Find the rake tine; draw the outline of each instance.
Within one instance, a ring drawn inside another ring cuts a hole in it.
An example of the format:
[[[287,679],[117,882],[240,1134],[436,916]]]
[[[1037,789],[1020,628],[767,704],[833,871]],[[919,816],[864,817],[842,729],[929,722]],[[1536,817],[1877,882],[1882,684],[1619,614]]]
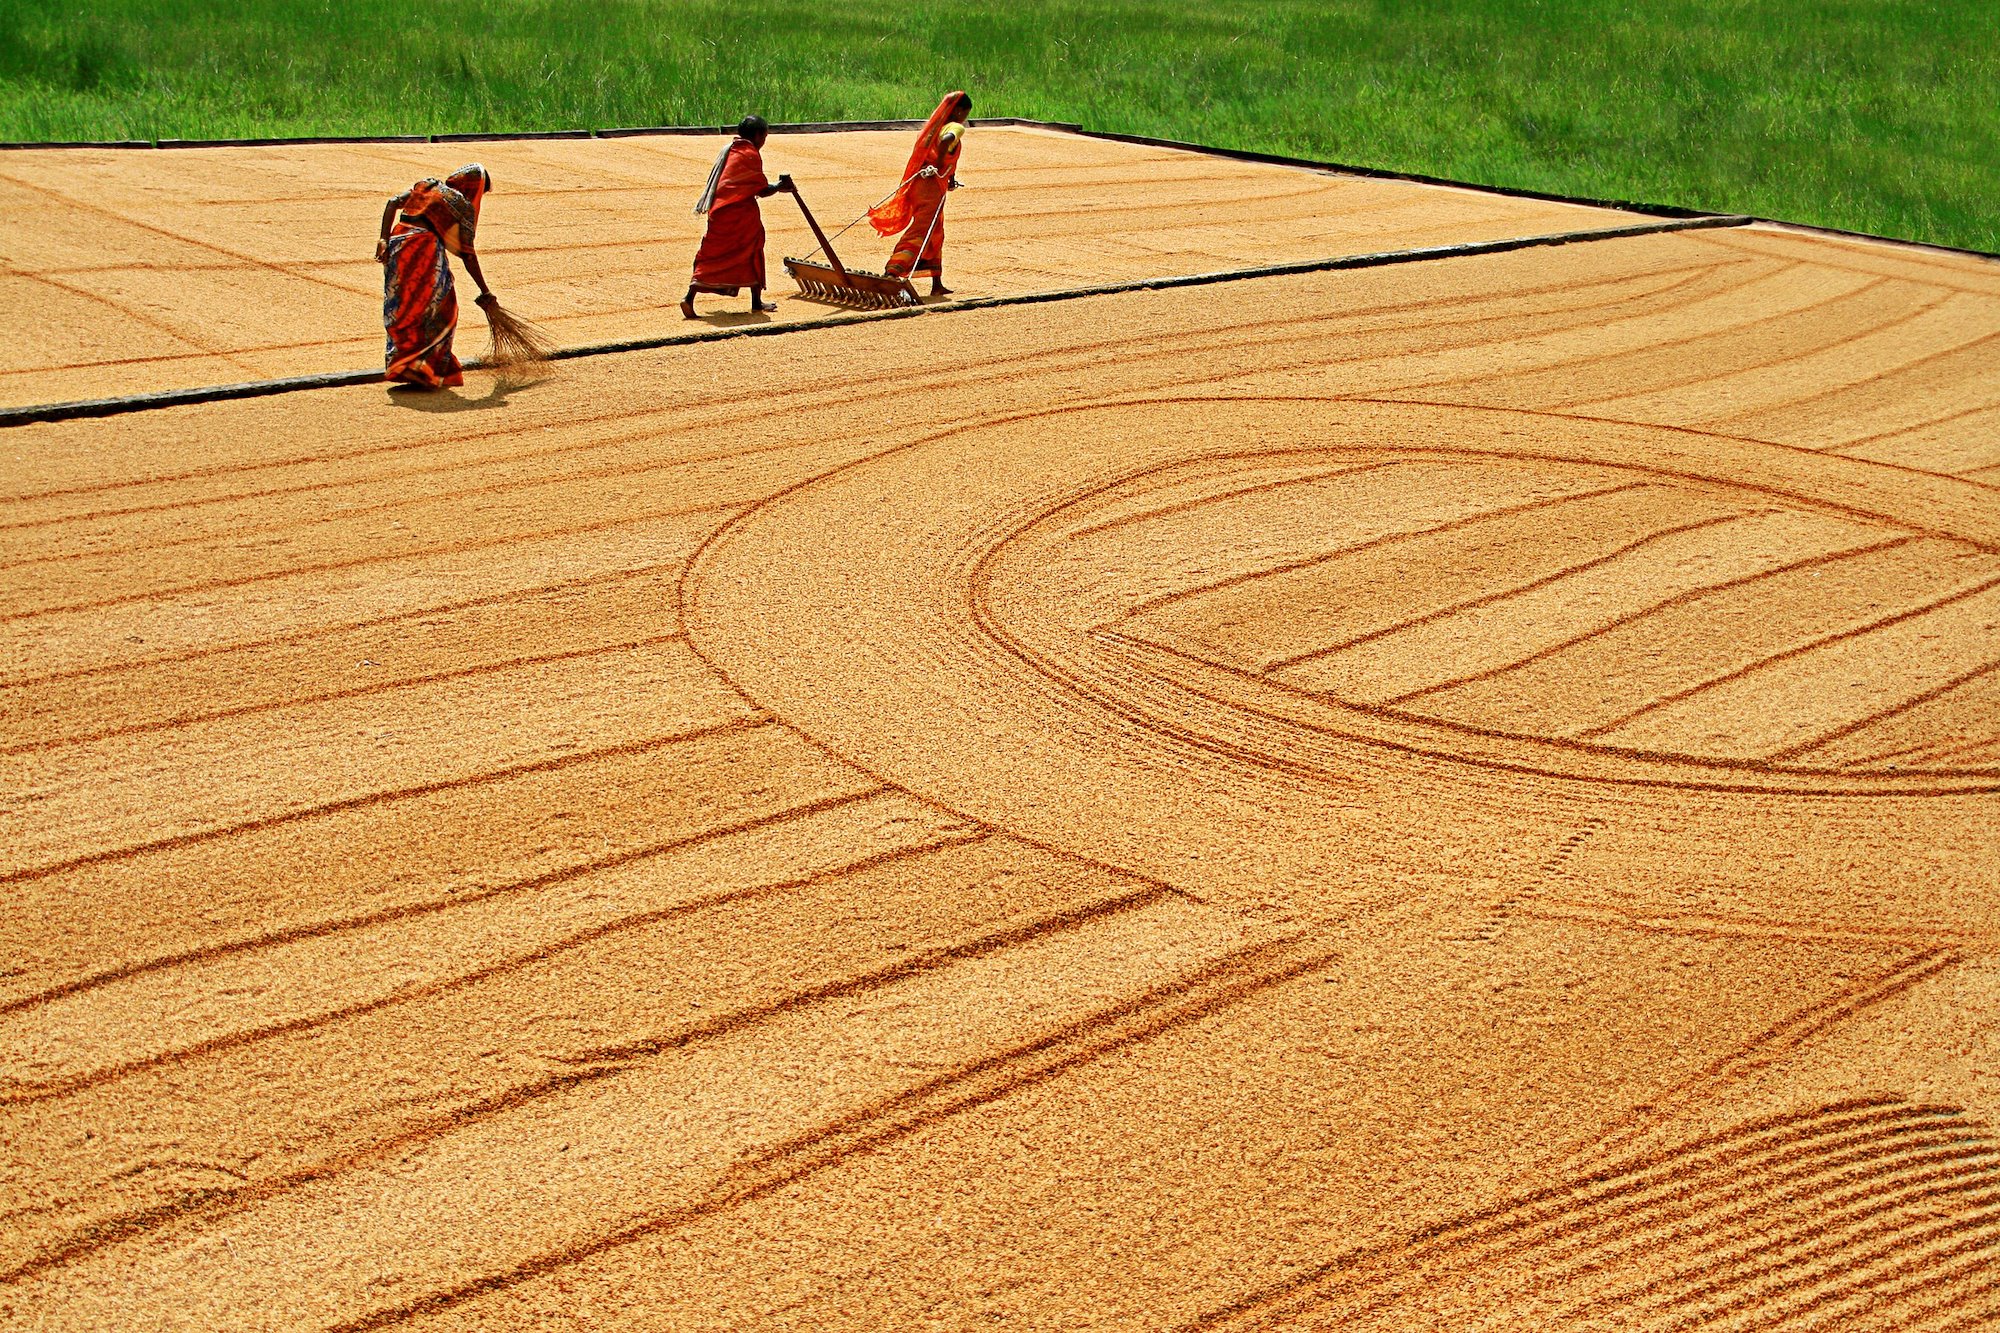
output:
[[[826,266],[813,261],[786,258],[786,268],[797,284],[801,297],[853,310],[891,310],[921,306],[922,302],[905,279],[865,271]]]

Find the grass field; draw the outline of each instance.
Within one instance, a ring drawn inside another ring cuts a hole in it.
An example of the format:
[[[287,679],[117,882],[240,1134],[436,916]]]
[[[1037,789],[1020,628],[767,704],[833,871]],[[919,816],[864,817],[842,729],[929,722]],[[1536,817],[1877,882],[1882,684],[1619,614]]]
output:
[[[729,121],[751,107],[777,121],[922,115],[948,85],[973,89],[980,113],[1079,121],[1086,126],[1342,160],[1502,185],[1738,211],[2000,251],[2000,103],[2000,11],[1991,5],[1735,0],[1418,0],[1414,3],[1313,3],[1273,0],[1201,6],[1180,0],[1069,0],[1032,6],[977,0],[810,5],[791,0],[600,0],[586,9],[540,0],[473,0],[455,5],[249,0],[99,0],[83,14],[54,0],[0,0],[0,140],[50,140],[494,131]]]

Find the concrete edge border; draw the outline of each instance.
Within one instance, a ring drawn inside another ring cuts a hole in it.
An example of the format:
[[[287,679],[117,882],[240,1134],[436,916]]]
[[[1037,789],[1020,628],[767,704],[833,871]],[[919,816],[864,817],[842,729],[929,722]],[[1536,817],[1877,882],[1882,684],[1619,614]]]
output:
[[[1217,284],[1269,277],[1378,267],[1438,259],[1468,257],[1689,230],[1744,226],[1758,220],[1744,215],[1707,215],[1632,225],[1345,256],[1199,274],[1160,277],[1012,295],[966,299],[886,311],[854,312],[810,320],[699,331],[560,349],[554,359],[563,360],[660,349],[740,338],[789,335],[871,322],[973,310],[1052,303],[1098,296]],[[380,370],[357,370],[0,409],[0,428],[112,416],[158,409],[384,382]]]
[[[925,122],[919,119],[778,123],[770,126],[772,134],[807,134],[867,131],[904,131],[919,128]],[[651,136],[701,136],[733,133],[735,126],[674,126],[670,127],[628,127],[599,129],[592,132],[597,138],[617,138]],[[974,127],[1023,127],[1049,129],[1076,134],[1086,133],[1079,124],[1048,122],[1016,117],[975,117],[971,123]]]
[[[167,139],[158,141],[155,147],[166,150],[205,148],[228,148],[246,146],[286,146],[332,144],[421,144],[430,142],[430,136],[411,135],[407,136],[376,136],[276,138],[249,142],[225,139],[202,140]]]
[[[393,135],[282,136],[278,137],[96,141],[0,141],[0,151],[64,149],[134,149],[264,147],[273,146],[483,142],[518,140],[562,140],[648,136],[708,136],[733,132],[734,125],[699,125],[691,126],[648,126],[566,130]],[[772,133],[797,134],[916,129],[924,123],[922,118],[812,122],[781,122],[770,126]],[[1031,127],[1077,134],[1087,133],[1080,124],[1013,117],[974,117],[973,126]]]
[[[1428,175],[1115,132],[1088,130],[1079,124],[1018,117],[974,117],[972,125],[1033,128],[1110,141],[1165,148],[1249,162],[1448,187],[1508,197],[1533,199],[1678,219],[1717,216],[1683,206],[1572,196]],[[700,136],[728,133],[732,126],[659,126],[550,131],[388,136],[320,136],[206,140],[19,142],[0,143],[0,150],[253,147],[328,144],[493,142],[511,140],[617,138],[652,136]],[[1749,215],[1729,215],[1808,232],[1912,248],[1940,254],[2000,260],[1999,253]],[[773,123],[771,132],[791,134],[912,129],[924,123],[916,119]]]
[[[27,151],[61,149],[152,149],[158,145],[152,140],[127,140],[123,141],[62,141],[8,142],[0,143],[0,150],[15,151]]]
[[[1443,177],[1199,144],[1156,137],[1080,129],[1072,131],[1082,137],[1146,146],[1153,146],[1269,165],[1287,166],[1371,178],[1442,186],[1504,196],[1570,204],[1681,219],[1716,215],[1700,210],[1671,205],[1567,195],[1510,187],[1471,183]]]
[[[1572,196],[1511,187],[1473,183],[1442,177],[1199,144],[1189,142],[1044,124],[1042,128],[1065,129],[1082,137],[1151,146],[1272,165],[1288,166],[1363,177],[1434,185],[1517,198],[1533,199],[1672,218],[1720,216],[1676,205]],[[1751,215],[1728,215],[1746,217],[1749,221],[1831,236],[1863,240],[1943,254],[2000,261],[2000,252],[1991,252]]]
[[[526,132],[513,134],[480,132],[445,134],[428,136],[430,143],[441,143],[493,142],[512,140],[581,140],[595,137],[595,132],[588,130],[567,130],[561,131]]]

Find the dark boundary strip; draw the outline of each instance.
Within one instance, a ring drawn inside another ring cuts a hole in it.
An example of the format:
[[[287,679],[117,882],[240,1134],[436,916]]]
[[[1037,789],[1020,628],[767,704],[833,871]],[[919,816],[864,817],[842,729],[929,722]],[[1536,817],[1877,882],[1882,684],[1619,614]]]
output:
[[[1722,216],[1680,206],[1564,195],[1510,187],[1472,183],[1428,175],[1204,145],[1189,142],[1017,120],[1011,123],[1062,130],[1082,137],[1170,149],[1256,163],[1325,171],[1360,177],[1435,185],[1503,196],[1579,205],[1671,218]],[[1745,215],[1728,215],[1811,233],[1862,240],[1954,256],[2000,260],[2000,252],[1989,252],[1842,229]]]
[[[160,149],[218,148],[253,146],[342,145],[375,144],[424,144],[431,141],[430,136],[410,135],[406,136],[345,136],[277,138],[251,141],[166,139],[158,141],[155,146]]]
[[[488,142],[511,140],[566,140],[587,139],[595,137],[594,132],[586,130],[528,132],[512,134],[502,133],[460,133],[430,136],[431,143]]]
[[[769,127],[774,134],[809,134],[857,131],[904,131],[919,128],[926,122],[918,119],[778,123]],[[593,132],[599,138],[675,135],[709,136],[734,133],[735,125],[687,127],[643,127],[600,129]],[[1085,133],[1080,125],[1062,122],[1048,122],[1016,117],[974,117],[971,126],[1020,127],[1046,129],[1075,134]]]
[[[0,150],[86,149],[150,149],[157,146],[154,141],[146,140],[131,141],[62,141],[10,142],[0,143]]]
[[[1617,210],[1667,218],[1686,219],[1714,215],[1681,206],[1558,194],[1336,162],[1309,159],[1146,136],[1085,129],[1078,123],[1045,121],[1021,117],[975,117],[972,125],[1033,128],[1116,142],[1157,147],[1241,161],[1456,188],[1495,195]],[[31,142],[0,143],[0,151],[72,148],[198,148],[329,144],[493,142],[511,140],[617,138],[652,136],[708,136],[731,133],[733,126],[661,126],[530,132],[387,136],[328,136],[195,140]],[[1940,254],[2000,260],[1998,253],[1754,216],[1751,220],[1809,232],[1902,246]],[[924,122],[914,119],[778,123],[770,127],[773,133],[792,134],[914,129]]]
[[[1668,205],[1557,194],[1512,187],[1475,184],[1435,176],[1206,145],[1147,136],[1078,129],[1072,132],[1082,137],[1189,152],[1263,164],[1318,170],[1370,178],[1436,185],[1513,197],[1579,205],[1674,218],[1691,218],[1717,215],[1699,210]]]
[[[539,131],[485,132],[420,135],[293,136],[287,137],[100,141],[33,141],[0,142],[0,151],[54,149],[121,149],[263,147],[271,146],[435,143],[614,138],[645,136],[713,136],[733,133],[735,125],[665,126]],[[787,134],[916,129],[926,122],[921,119],[895,119],[818,122],[790,122],[770,125],[772,133]],[[973,118],[973,126],[1021,126],[1078,134],[1086,133],[1079,124],[1012,117]]]
[[[840,314],[817,319],[719,329],[562,348],[554,357],[559,360],[652,350],[739,338],[782,336],[863,323],[973,310],[1052,303],[1099,296],[1209,285],[1279,276],[1359,269],[1692,230],[1743,226],[1756,219],[1737,215],[1707,215],[1626,226],[1346,256],[1200,274],[1150,278],[1041,292],[950,301],[929,306]],[[384,382],[380,370],[357,370],[95,399],[0,409],[0,428],[117,415],[163,408]]]

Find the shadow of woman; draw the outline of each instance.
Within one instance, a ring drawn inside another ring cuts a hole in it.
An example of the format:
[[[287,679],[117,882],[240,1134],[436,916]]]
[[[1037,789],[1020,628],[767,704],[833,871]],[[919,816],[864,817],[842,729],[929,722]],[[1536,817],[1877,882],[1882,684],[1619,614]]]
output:
[[[722,311],[698,316],[695,322],[719,328],[724,328],[773,323],[771,315],[766,312],[734,311]]]
[[[516,371],[502,371],[495,373],[484,397],[468,398],[452,390],[432,390],[418,386],[399,384],[391,385],[388,390],[389,401],[399,407],[433,413],[444,413],[502,408],[507,405],[510,395],[534,388],[553,378],[553,372],[527,373]]]

